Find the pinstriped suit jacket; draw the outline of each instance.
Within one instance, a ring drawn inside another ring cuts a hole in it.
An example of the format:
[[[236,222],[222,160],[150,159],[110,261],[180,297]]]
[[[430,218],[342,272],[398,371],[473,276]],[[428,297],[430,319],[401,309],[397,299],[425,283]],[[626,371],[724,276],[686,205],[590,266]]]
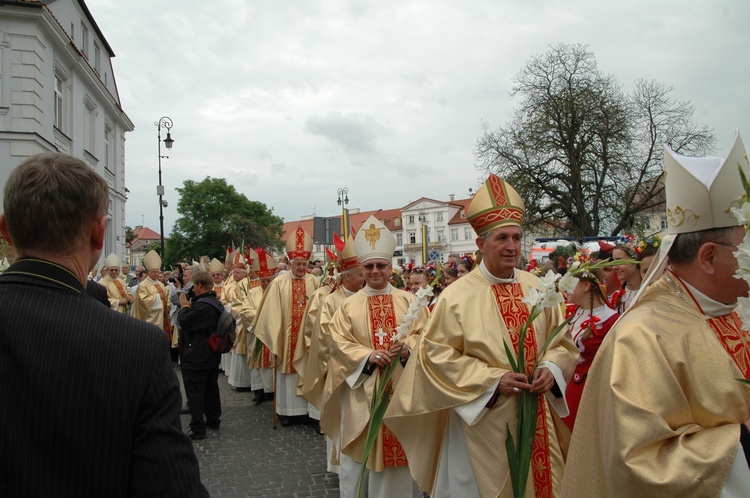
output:
[[[179,417],[181,399],[178,382],[171,365],[167,335],[156,327],[109,309],[87,295],[83,286],[69,271],[53,263],[31,259],[21,259],[0,276],[0,497],[40,497],[209,496],[200,480],[197,460],[190,440],[183,434]]]

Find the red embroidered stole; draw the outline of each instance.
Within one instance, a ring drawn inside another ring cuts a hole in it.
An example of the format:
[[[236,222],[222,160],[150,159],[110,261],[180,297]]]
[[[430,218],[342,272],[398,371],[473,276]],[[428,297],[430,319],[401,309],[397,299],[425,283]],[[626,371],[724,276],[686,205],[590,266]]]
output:
[[[169,315],[168,306],[167,300],[164,288],[158,282],[154,284],[161,298],[162,302],[162,308],[164,320],[163,323],[163,328],[167,333],[171,342],[172,336],[172,329]]]
[[[397,326],[395,312],[391,294],[368,296],[368,305],[372,338],[375,349],[390,349],[392,344],[391,337],[395,332]],[[392,432],[383,423],[381,431],[383,446],[384,467],[408,466],[406,455],[400,443]],[[393,393],[390,385],[386,390],[389,396]],[[386,335],[377,336],[380,330]]]
[[[248,283],[248,287],[247,289],[248,291],[252,289],[260,286],[260,280],[258,279],[256,280],[249,280]]]
[[[292,364],[294,360],[294,354],[298,338],[299,330],[303,320],[304,311],[307,303],[306,286],[306,280],[303,278],[300,279],[292,278],[291,307],[291,324],[290,339],[288,343],[289,348],[288,353],[290,369],[290,373],[297,373]]]
[[[531,468],[534,483],[535,497],[540,498],[552,497],[551,472],[549,457],[549,447],[547,422],[545,408],[545,395],[539,395],[536,431],[532,449]],[[524,296],[522,286],[516,282],[512,284],[497,284],[492,286],[494,297],[499,311],[508,331],[512,343],[511,347],[517,355],[521,329],[529,318],[530,309],[522,300]],[[533,365],[536,359],[538,351],[533,322],[525,336],[524,344],[525,350],[524,364],[527,376],[531,379]]]
[[[746,331],[742,330],[742,322],[736,312],[725,315],[707,319],[707,322],[716,335],[726,352],[731,356],[735,363],[746,379],[750,378],[750,336]]]
[[[124,288],[120,280],[115,278],[116,279],[111,279],[118,290],[121,296],[121,298],[125,298],[126,297],[126,293]]]

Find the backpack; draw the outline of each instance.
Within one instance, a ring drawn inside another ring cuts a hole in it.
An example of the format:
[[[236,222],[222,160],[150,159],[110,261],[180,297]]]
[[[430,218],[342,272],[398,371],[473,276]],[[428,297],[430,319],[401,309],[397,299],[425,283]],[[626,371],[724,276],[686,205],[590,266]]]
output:
[[[223,354],[230,352],[236,339],[236,321],[230,313],[210,299],[201,300],[210,304],[221,313],[218,321],[216,331],[207,338],[207,343],[209,347],[214,353]],[[201,301],[200,297],[196,302]]]

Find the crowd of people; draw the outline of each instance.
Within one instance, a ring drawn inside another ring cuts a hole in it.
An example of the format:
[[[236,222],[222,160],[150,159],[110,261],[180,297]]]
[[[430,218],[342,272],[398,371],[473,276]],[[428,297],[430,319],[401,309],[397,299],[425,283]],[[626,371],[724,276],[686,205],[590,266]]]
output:
[[[158,373],[170,378],[170,435],[185,467],[173,471],[193,471],[194,455],[185,453],[184,440],[206,438],[222,424],[218,380],[221,370],[233,388],[251,393],[256,404],[274,400],[274,426],[312,422],[325,435],[328,471],[338,473],[341,497],[513,497],[521,473],[528,473],[524,497],[591,496],[744,496],[750,488],[750,388],[735,379],[750,378],[750,338],[736,310],[738,299],[749,296],[746,282],[733,276],[738,265],[734,252],[746,234],[741,222],[731,214],[744,192],[736,169],[750,170],[739,136],[728,158],[687,158],[665,150],[667,228],[665,236],[626,237],[618,244],[599,243],[597,252],[573,245],[558,247],[545,262],[520,263],[524,202],[511,184],[491,174],[466,207],[466,217],[477,234],[477,254],[451,255],[446,262],[392,268],[396,240],[380,220],[370,216],[353,238],[337,239],[328,266],[311,261],[313,240],[300,226],[286,239],[286,255],[277,259],[260,247],[229,248],[223,262],[205,257],[164,273],[158,253],[150,251],[132,276],[114,254],[106,256],[98,284],[105,290],[103,303],[114,312],[141,320],[118,319],[78,299],[75,305],[109,323],[150,332],[161,329],[160,355],[171,346],[181,371],[188,403],[175,406],[173,374]],[[5,303],[16,284],[36,278],[31,273],[56,275],[57,291],[71,302],[87,282],[86,272],[99,258],[101,219],[86,220],[83,239],[94,241],[72,268],[15,234],[14,213],[6,204],[0,231],[14,245],[18,259],[0,277],[0,291]],[[224,310],[237,321],[232,351],[221,356],[210,349],[207,342]],[[518,440],[519,410],[531,399],[534,406],[533,438]],[[529,469],[519,469],[508,448],[529,444]],[[177,409],[192,415],[188,432],[175,437]],[[26,432],[0,447],[18,452]],[[16,331],[3,324],[3,340]],[[14,479],[9,489],[22,489],[22,481]],[[64,366],[42,354],[61,373]],[[16,393],[2,380],[3,394]]]

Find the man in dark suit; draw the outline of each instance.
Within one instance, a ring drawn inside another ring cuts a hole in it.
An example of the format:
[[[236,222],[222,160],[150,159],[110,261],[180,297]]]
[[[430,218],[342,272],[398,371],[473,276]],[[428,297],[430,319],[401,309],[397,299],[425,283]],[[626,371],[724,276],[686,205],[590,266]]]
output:
[[[59,153],[46,153],[29,158],[13,170],[5,186],[0,232],[15,248],[17,259],[0,278],[0,496],[105,496],[109,497],[140,496],[180,497],[209,496],[200,480],[198,464],[190,441],[182,432],[179,416],[181,402],[178,382],[171,365],[168,339],[163,330],[105,307],[85,294],[87,275],[99,259],[107,226],[108,188],[104,180],[91,168],[78,159]]]

